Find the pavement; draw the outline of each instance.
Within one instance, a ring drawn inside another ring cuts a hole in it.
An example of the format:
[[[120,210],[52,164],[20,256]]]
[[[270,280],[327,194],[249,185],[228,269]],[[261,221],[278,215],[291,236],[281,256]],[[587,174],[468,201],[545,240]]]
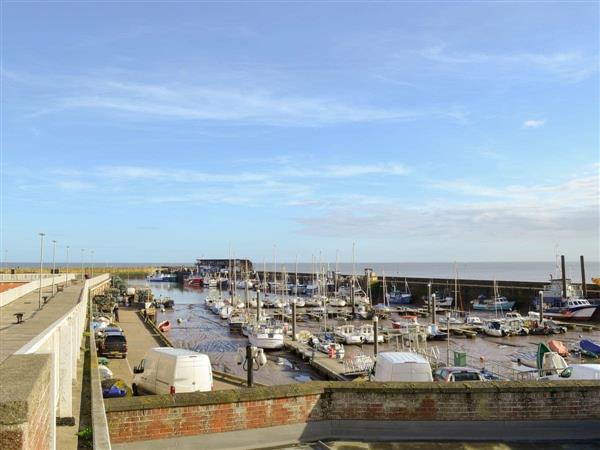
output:
[[[66,287],[63,292],[59,292],[38,310],[38,290],[32,292],[0,308],[0,363],[33,339],[53,323],[67,313],[78,302],[82,286],[80,282]],[[42,296],[51,296],[53,287],[49,286],[42,289]],[[23,313],[23,323],[17,324],[14,313]]]

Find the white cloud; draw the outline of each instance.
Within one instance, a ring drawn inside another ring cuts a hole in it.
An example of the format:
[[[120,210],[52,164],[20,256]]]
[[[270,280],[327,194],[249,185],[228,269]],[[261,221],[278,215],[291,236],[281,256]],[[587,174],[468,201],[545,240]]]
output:
[[[522,127],[525,128],[538,128],[544,125],[545,125],[546,121],[545,119],[530,119],[523,122]]]
[[[467,119],[467,113],[462,107],[433,105],[418,107],[409,106],[378,107],[363,103],[353,103],[327,96],[296,94],[293,90],[239,82],[230,85],[200,84],[183,84],[172,82],[133,82],[114,79],[74,78],[56,79],[54,91],[62,93],[54,95],[52,100],[29,114],[30,118],[67,111],[82,110],[109,113],[139,121],[158,120],[184,120],[216,123],[253,124],[275,126],[304,127],[328,126],[340,124],[371,122],[399,122],[430,119],[452,121],[462,123]],[[22,82],[31,83],[28,77],[23,77]]]

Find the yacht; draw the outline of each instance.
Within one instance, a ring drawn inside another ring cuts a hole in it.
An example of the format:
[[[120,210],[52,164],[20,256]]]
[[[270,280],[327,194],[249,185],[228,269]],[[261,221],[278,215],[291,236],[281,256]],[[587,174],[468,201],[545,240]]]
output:
[[[374,326],[371,324],[364,324],[359,327],[358,332],[365,343],[372,344],[375,342]],[[384,337],[382,334],[378,334],[377,339],[377,343],[384,343]]]
[[[248,338],[251,345],[265,349],[281,349],[284,345],[284,331],[282,326],[276,322],[271,320],[267,320],[258,324],[254,325],[248,329]]]

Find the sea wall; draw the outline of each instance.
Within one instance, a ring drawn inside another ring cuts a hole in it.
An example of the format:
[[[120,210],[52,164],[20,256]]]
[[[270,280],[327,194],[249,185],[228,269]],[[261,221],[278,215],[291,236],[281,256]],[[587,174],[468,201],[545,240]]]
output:
[[[553,421],[600,421],[600,383],[565,381],[561,382],[519,382],[457,383],[444,384],[433,383],[310,382],[302,384],[200,393],[109,399],[105,401],[111,441],[119,443],[189,436],[209,436],[226,432],[248,431],[263,428],[279,428],[292,425],[306,426],[327,422],[358,424],[369,424],[413,422],[461,422],[468,433],[469,422]],[[268,434],[264,434],[263,446],[269,443]],[[395,435],[391,438],[402,439],[402,434]],[[436,439],[435,432],[429,439]]]

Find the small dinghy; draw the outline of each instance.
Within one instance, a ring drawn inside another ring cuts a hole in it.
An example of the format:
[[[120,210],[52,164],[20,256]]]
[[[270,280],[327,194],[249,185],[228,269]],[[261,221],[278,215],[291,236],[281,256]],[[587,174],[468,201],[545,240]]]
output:
[[[593,341],[584,339],[580,341],[580,346],[581,350],[591,355],[595,355],[596,357],[600,356],[600,345],[599,345],[594,342]]]
[[[567,347],[561,341],[557,340],[552,340],[548,342],[548,347],[554,352],[558,353],[559,355],[564,357],[569,355],[569,351]]]
[[[166,320],[159,324],[157,328],[163,333],[169,331],[171,327],[171,325],[170,321]]]

